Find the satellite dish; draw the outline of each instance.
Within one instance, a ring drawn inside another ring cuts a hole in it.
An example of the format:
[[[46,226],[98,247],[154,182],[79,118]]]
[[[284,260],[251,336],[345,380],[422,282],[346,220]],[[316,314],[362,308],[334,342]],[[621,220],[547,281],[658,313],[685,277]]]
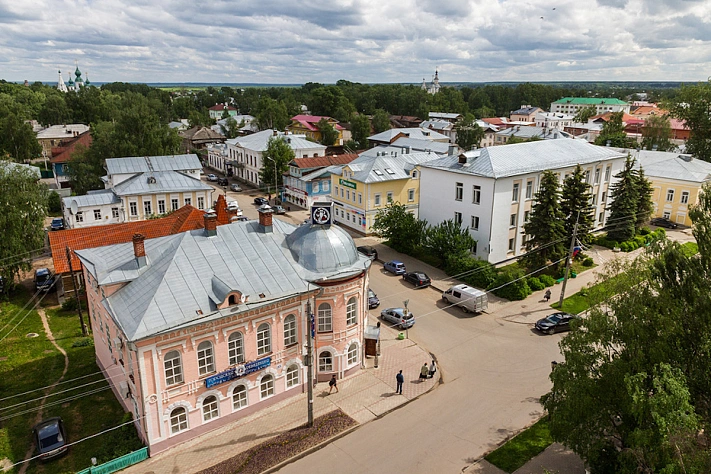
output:
[[[70,206],[70,210],[71,214],[77,214],[78,212],[78,205],[76,201],[74,200],[72,200]]]

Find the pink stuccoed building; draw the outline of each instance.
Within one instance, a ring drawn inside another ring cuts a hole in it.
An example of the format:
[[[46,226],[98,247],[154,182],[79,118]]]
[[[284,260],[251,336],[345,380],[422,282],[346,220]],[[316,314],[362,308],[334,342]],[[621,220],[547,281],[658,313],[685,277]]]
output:
[[[277,402],[307,390],[306,344],[313,323],[314,371],[317,380],[326,381],[334,374],[340,379],[361,370],[364,354],[363,336],[367,304],[369,259],[357,252],[353,240],[345,231],[331,224],[331,204],[315,204],[310,223],[297,227],[272,218],[271,210],[260,210],[259,221],[238,222],[217,227],[214,213],[204,214],[204,229],[147,240],[136,234],[132,243],[76,251],[83,264],[97,360],[120,403],[134,415],[136,429],[153,454],[265,408]],[[314,321],[306,310],[310,305]]]

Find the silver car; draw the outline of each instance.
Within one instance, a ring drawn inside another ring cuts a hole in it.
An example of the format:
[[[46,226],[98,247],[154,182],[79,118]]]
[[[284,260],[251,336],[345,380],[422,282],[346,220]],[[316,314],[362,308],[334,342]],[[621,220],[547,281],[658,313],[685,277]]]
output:
[[[381,311],[381,315],[382,319],[402,329],[409,328],[413,326],[415,322],[415,318],[413,314],[403,308],[388,308]]]

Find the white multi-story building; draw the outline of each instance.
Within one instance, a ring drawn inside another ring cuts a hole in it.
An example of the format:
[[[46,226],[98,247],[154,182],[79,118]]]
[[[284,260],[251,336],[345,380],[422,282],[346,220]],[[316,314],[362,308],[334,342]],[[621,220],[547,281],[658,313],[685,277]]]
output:
[[[226,140],[228,160],[237,163],[234,175],[239,178],[260,187],[261,182],[259,174],[264,164],[263,155],[271,138],[281,138],[293,149],[295,158],[316,157],[325,155],[326,146],[307,140],[304,135],[296,135],[286,132],[281,132],[274,130],[266,130],[246,136]]]
[[[566,97],[551,103],[551,113],[561,113],[575,115],[579,110],[591,106],[595,107],[597,114],[602,114],[606,112],[619,112],[630,113],[630,103],[614,98],[592,98],[570,97]]]
[[[548,129],[552,129],[552,128],[563,131],[567,127],[574,125],[574,115],[550,112],[540,112],[535,115],[535,123],[536,127],[542,127]]]
[[[529,217],[542,172],[549,169],[558,174],[561,183],[580,163],[590,184],[596,225],[604,225],[608,212],[610,182],[623,166],[626,154],[610,148],[596,146],[581,140],[548,140],[485,148],[420,164],[421,174],[419,216],[433,226],[451,218],[469,229],[472,236],[477,242],[475,256],[493,263],[524,254],[525,235],[523,226]]]

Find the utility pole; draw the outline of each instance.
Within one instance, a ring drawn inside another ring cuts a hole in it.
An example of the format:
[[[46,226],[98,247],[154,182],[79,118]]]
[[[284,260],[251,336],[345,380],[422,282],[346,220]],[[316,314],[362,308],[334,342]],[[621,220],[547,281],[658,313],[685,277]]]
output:
[[[559,305],[559,309],[562,310],[566,287],[572,262],[575,245],[577,234],[579,215],[579,211],[578,213],[572,236],[568,256],[567,254],[566,268],[560,296]]]
[[[65,246],[66,254],[70,272],[73,285],[74,289],[74,296],[77,302],[77,308],[81,326],[83,336],[86,337],[88,334],[86,325],[84,323],[81,307],[81,303],[78,292],[78,286],[75,277],[71,259],[71,254],[70,250],[68,246]]]
[[[308,408],[308,427],[313,427],[314,420],[313,415],[313,367],[312,340],[315,330],[315,326],[314,315],[311,310],[311,302],[309,296],[306,309],[309,320],[309,327],[307,333],[307,376],[308,380],[307,382],[308,394],[307,398]]]

